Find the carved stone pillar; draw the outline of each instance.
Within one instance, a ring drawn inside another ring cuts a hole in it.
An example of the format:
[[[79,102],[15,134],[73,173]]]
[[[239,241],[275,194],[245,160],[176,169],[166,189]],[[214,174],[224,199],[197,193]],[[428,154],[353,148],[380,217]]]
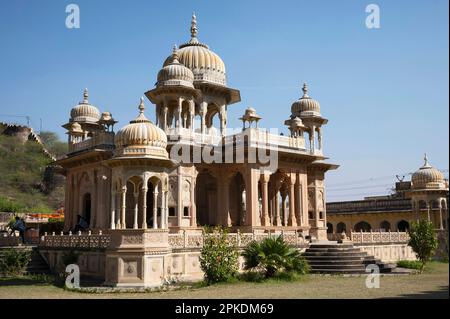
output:
[[[261,177],[262,198],[262,216],[261,225],[264,226],[270,226],[269,210],[268,187],[269,175],[267,174],[262,174]]]
[[[275,194],[274,201],[275,210],[273,211],[275,212],[274,221],[275,226],[281,226],[280,206],[279,198],[279,194],[278,190]]]
[[[148,188],[146,187],[142,187],[143,200],[142,205],[142,229],[147,229],[147,196]]]
[[[195,194],[195,180],[193,179],[190,186],[190,192],[191,210],[191,222],[190,220],[191,227],[197,227],[196,211]]]
[[[161,196],[161,218],[160,216],[161,221],[161,225],[160,225],[162,229],[163,229],[167,228],[166,219],[165,213],[166,215],[165,206],[165,200],[166,192],[163,190],[162,189]]]
[[[288,226],[297,226],[297,223],[295,213],[295,187],[295,183],[296,179],[295,174],[291,173],[289,184],[289,209]]]
[[[226,135],[227,119],[226,105],[221,105],[220,108],[219,112],[220,124],[220,131],[222,136],[224,136]]]
[[[111,197],[111,216],[110,229],[114,230],[116,228],[115,221],[116,200],[116,192],[112,192]]]
[[[283,226],[287,226],[288,219],[287,216],[287,200],[286,202],[287,197],[287,193],[285,192],[284,192],[281,194],[282,198],[282,224]]]
[[[158,227],[157,217],[157,213],[158,203],[157,204],[158,196],[158,191],[157,186],[154,187],[153,198],[153,229],[157,229]]]
[[[440,199],[439,201],[439,229],[442,230],[444,229],[443,224],[443,212],[442,203]]]
[[[121,211],[121,229],[126,229],[126,199],[127,187],[125,186],[123,186],[121,192],[121,205],[122,210]]]
[[[139,200],[138,202],[139,197],[139,193],[134,192],[134,204],[135,202],[133,221],[133,229],[138,229],[138,216]]]
[[[199,114],[200,112],[201,120],[201,133],[204,134],[206,133],[206,122],[207,106],[207,102],[201,102],[200,107]]]

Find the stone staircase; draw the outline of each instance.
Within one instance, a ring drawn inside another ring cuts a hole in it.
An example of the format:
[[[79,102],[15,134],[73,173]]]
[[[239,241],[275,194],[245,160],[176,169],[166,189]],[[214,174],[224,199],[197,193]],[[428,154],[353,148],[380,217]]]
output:
[[[336,274],[367,274],[365,270],[367,265],[372,264],[378,265],[381,273],[390,273],[395,267],[395,265],[387,264],[378,259],[363,252],[360,248],[354,247],[352,243],[346,243],[340,244],[333,242],[328,242],[324,243],[312,243],[308,249],[303,254],[303,255],[311,267],[311,273]]]
[[[40,254],[37,247],[25,245],[20,246],[0,247],[0,258],[3,258],[3,255],[6,250],[15,249],[13,250],[31,251],[31,259],[28,264],[24,270],[24,274],[50,274],[52,273],[46,262]]]
[[[38,247],[33,247],[32,250],[32,254],[31,259],[27,266],[26,271],[26,273],[31,274],[51,274],[51,271],[46,262],[40,254],[37,248]]]

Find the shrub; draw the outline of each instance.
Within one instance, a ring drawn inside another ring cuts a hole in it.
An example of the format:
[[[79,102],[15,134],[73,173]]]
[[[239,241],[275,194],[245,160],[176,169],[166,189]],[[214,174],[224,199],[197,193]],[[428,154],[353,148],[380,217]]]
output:
[[[24,272],[26,267],[31,259],[32,252],[28,250],[10,249],[6,249],[1,253],[0,264],[0,273],[7,275],[20,275]]]
[[[269,237],[260,242],[253,241],[247,246],[242,254],[245,260],[245,270],[262,270],[267,278],[274,277],[279,271],[294,272],[300,274],[304,274],[308,273],[310,268],[306,260],[302,257],[297,249],[288,245],[281,236],[276,237]]]
[[[422,263],[419,261],[401,260],[397,262],[397,266],[403,268],[411,269],[415,269],[420,270],[422,266]]]
[[[434,253],[438,245],[438,243],[435,232],[434,227],[432,223],[426,220],[421,220],[418,222],[413,222],[410,232],[410,239],[408,244],[413,250],[416,254],[421,263],[420,271],[423,271],[426,263],[430,260]]]
[[[204,238],[204,244],[201,251],[200,262],[201,268],[204,272],[205,276],[205,280],[208,284],[220,282],[225,282],[231,280],[237,274],[238,268],[238,260],[239,254],[236,245],[227,240],[227,231],[219,227],[212,230],[207,229]]]

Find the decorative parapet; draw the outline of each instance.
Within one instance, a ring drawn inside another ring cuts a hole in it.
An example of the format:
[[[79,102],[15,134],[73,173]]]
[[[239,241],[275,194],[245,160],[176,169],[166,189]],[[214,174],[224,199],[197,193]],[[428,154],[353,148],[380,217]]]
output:
[[[350,237],[351,241],[356,244],[360,243],[363,244],[368,244],[389,243],[407,243],[409,240],[409,234],[406,232],[399,232],[401,231],[393,232],[374,232],[351,232]]]
[[[96,148],[109,149],[113,149],[114,145],[114,132],[96,132],[93,137],[84,140],[78,143],[73,144],[69,143],[69,153],[72,153]]]
[[[253,241],[260,241],[271,236],[282,236],[287,243],[294,246],[301,246],[307,244],[307,241],[302,237],[300,237],[298,231],[290,231],[292,232],[284,231],[286,232],[274,233],[259,233],[255,232],[251,233],[243,233],[239,232],[227,234],[228,241],[236,245],[237,247],[242,248],[246,246]],[[203,247],[204,236],[212,236],[207,234],[193,234],[185,231],[181,233],[169,234],[169,245],[174,249],[194,249]]]
[[[4,234],[4,235],[0,237],[0,246],[20,246],[18,245],[22,242],[21,241],[20,237],[15,235],[15,233],[14,232],[11,236],[7,233]]]
[[[51,235],[44,234],[44,236],[41,236],[39,246],[45,248],[66,248],[89,249],[106,249],[110,244],[111,240],[111,236],[108,234],[103,234],[100,230],[99,234],[93,234],[90,232],[86,234],[79,233],[75,235],[71,234],[67,235],[62,235],[64,234],[57,235],[54,233]]]
[[[124,231],[117,231],[112,234],[89,234],[72,234],[66,235],[62,234],[58,235],[54,234],[41,236],[39,246],[45,248],[68,248],[91,249],[104,249],[112,247],[129,247],[146,243],[145,247],[160,247],[165,241],[164,237],[168,236],[169,247],[173,249],[196,249],[203,247],[205,233],[193,233],[185,231],[178,233],[167,234],[167,231],[160,230],[159,232],[151,231],[122,230]],[[256,232],[250,233],[242,233],[240,232],[227,234],[228,240],[241,248],[246,246],[254,240],[259,241],[271,236],[282,236],[287,243],[294,246],[302,246],[308,243],[297,231],[285,231],[278,233],[260,233]]]

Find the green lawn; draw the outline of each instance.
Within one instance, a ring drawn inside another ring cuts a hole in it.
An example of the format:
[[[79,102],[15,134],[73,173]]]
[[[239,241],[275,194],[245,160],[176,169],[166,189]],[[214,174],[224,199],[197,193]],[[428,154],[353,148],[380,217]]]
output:
[[[195,288],[191,287],[164,292],[134,293],[112,293],[102,294],[71,292],[47,283],[40,283],[29,278],[0,279],[0,298],[131,298],[236,298],[241,299],[252,298],[387,298],[401,297],[406,298],[448,298],[449,276],[448,263],[431,262],[423,274],[381,276],[380,281],[380,288],[367,289],[365,285],[366,276],[354,277],[308,275],[297,281],[291,282],[282,282],[274,280],[269,282],[257,283],[240,282],[229,284],[221,284],[207,287]]]

